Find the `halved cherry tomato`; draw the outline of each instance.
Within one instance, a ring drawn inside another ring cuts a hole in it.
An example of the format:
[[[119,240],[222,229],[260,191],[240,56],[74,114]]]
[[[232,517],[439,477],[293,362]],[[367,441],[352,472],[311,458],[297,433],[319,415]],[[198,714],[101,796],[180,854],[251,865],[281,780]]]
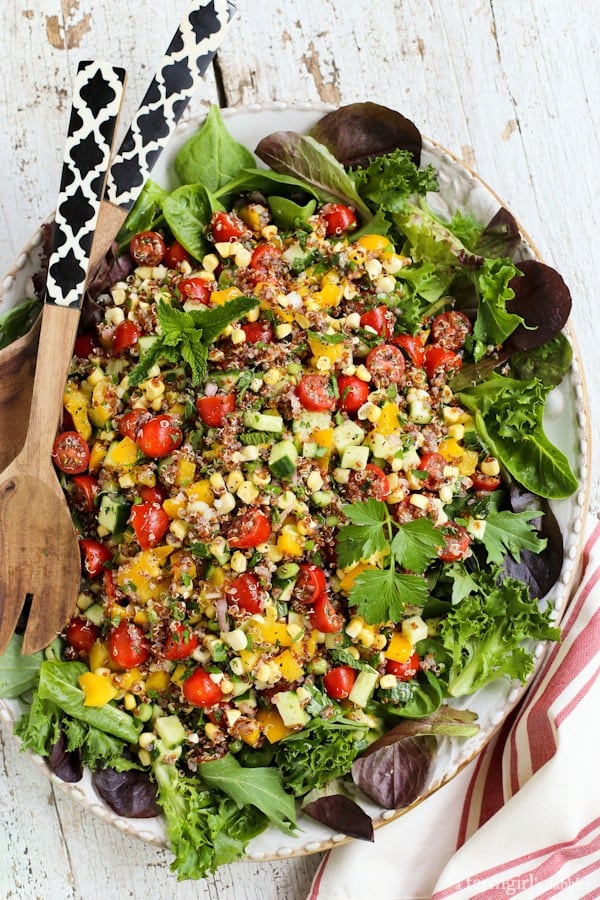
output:
[[[139,493],[143,501],[153,503],[162,504],[166,498],[167,494],[164,488],[159,485],[152,486],[142,485],[139,489]]]
[[[360,318],[360,325],[364,328],[370,328],[378,335],[387,339],[391,338],[393,334],[393,321],[390,316],[387,305],[380,305],[362,314]]]
[[[239,575],[232,581],[227,590],[228,597],[232,602],[237,604],[243,610],[252,614],[260,613],[263,609],[262,590],[259,578],[254,573],[244,573]]]
[[[479,471],[475,471],[470,477],[475,490],[488,492],[497,490],[502,484],[501,476],[487,475]]]
[[[163,458],[179,447],[183,440],[183,433],[178,423],[171,415],[161,414],[151,418],[140,427],[135,438],[136,442],[144,454],[151,458]]]
[[[425,358],[425,348],[422,341],[418,336],[407,334],[401,334],[396,336],[392,339],[392,343],[401,348],[416,367],[421,368],[424,366]]]
[[[342,376],[338,377],[337,382],[339,395],[338,408],[350,413],[355,412],[367,401],[370,390],[369,384],[355,376]]]
[[[274,245],[267,243],[262,243],[257,245],[252,254],[249,267],[253,269],[268,269],[272,266],[274,262],[280,259],[282,254],[282,250]]]
[[[166,246],[162,237],[159,233],[152,231],[147,231],[136,234],[132,239],[130,243],[129,252],[137,266],[158,266],[163,260],[166,250]]]
[[[409,659],[404,662],[400,662],[390,659],[386,660],[385,669],[386,673],[394,675],[401,681],[408,681],[414,678],[417,674],[420,668],[420,659],[417,653],[413,652]]]
[[[65,636],[68,644],[79,653],[88,655],[99,634],[99,628],[87,619],[80,616],[75,616],[70,621]]]
[[[450,310],[434,317],[431,323],[431,342],[448,350],[457,351],[464,347],[466,336],[472,332],[473,328],[471,321],[463,312],[456,310]]]
[[[77,506],[87,512],[93,511],[95,507],[95,501],[100,489],[98,480],[93,476],[86,474],[72,476],[72,482],[74,489],[74,501]]]
[[[136,539],[142,550],[150,549],[158,545],[168,530],[170,523],[170,519],[168,515],[159,503],[145,501],[132,505],[129,520],[133,528]]]
[[[64,431],[55,438],[52,451],[52,459],[57,468],[69,475],[80,474],[86,470],[89,463],[90,453],[88,445],[84,438],[77,431]]]
[[[128,437],[135,441],[138,432],[142,425],[150,419],[152,415],[148,410],[140,408],[134,408],[124,413],[118,420],[118,428],[120,435]]]
[[[82,334],[77,336],[74,346],[74,355],[79,358],[88,358],[97,345],[94,339],[94,336],[90,334]]]
[[[116,594],[116,584],[113,572],[111,569],[105,569],[102,574],[104,596],[114,601]]]
[[[429,381],[437,372],[458,371],[462,368],[462,358],[455,352],[444,348],[435,344],[430,344],[425,349],[425,358],[424,367]]]
[[[215,243],[231,242],[236,241],[250,233],[246,225],[235,213],[218,211],[213,215],[210,227],[211,234]]]
[[[137,343],[141,334],[140,330],[133,321],[125,318],[117,327],[114,333],[112,347],[113,353],[117,355],[134,347]]]
[[[321,209],[321,215],[325,222],[327,237],[338,236],[357,227],[358,223],[355,213],[351,208],[345,205],[336,203],[328,203]]]
[[[255,547],[267,541],[271,533],[271,524],[269,518],[259,508],[251,507],[241,512],[230,525],[227,536],[230,547],[237,549],[246,549]]]
[[[246,337],[246,342],[251,344],[260,343],[271,343],[274,339],[274,333],[273,326],[268,321],[261,320],[251,323],[245,322],[240,326]]]
[[[465,527],[453,522],[449,521],[440,528],[445,545],[438,550],[438,557],[445,562],[454,562],[466,558],[470,549],[471,538]]]
[[[367,356],[366,361],[366,367],[371,374],[376,380],[385,384],[394,383],[398,383],[402,378],[406,366],[404,357],[400,349],[392,344],[383,343],[378,345],[371,350]]]
[[[336,404],[336,399],[331,390],[330,380],[328,376],[317,374],[307,374],[302,377],[296,389],[297,394],[303,407],[310,411],[321,411],[330,410],[334,408]]]
[[[175,241],[167,247],[163,261],[168,268],[176,268],[179,263],[191,260],[190,259],[190,255],[180,243]]]
[[[368,463],[362,470],[353,470],[350,474],[348,481],[348,486],[352,495],[358,490],[360,494],[372,499],[383,500],[390,494],[391,490],[388,477],[380,467],[372,463]]]
[[[201,668],[197,668],[183,683],[182,690],[185,699],[189,704],[203,708],[211,707],[219,703],[223,698],[223,693],[219,685],[212,679],[207,671]]]
[[[204,305],[208,305],[210,301],[211,291],[206,281],[198,277],[183,278],[177,286],[184,303],[187,301],[196,301]]]
[[[90,577],[94,577],[104,570],[105,565],[112,557],[112,552],[102,543],[94,539],[89,538],[81,540],[80,545],[82,553],[84,570]]]
[[[323,676],[323,685],[328,696],[334,699],[339,700],[346,699],[349,695],[356,680],[356,670],[351,667],[346,665],[342,665],[331,669]]]
[[[189,626],[177,621],[173,621],[170,625],[164,653],[166,659],[173,661],[185,659],[190,656],[199,645],[199,637],[191,631]]]
[[[342,615],[338,613],[327,594],[321,594],[314,602],[311,612],[311,619],[313,627],[317,630],[323,633],[338,633],[342,628],[344,624],[344,619]]]
[[[303,563],[299,566],[299,571],[294,588],[294,598],[305,605],[312,605],[317,599],[320,596],[326,592],[327,584],[324,570],[315,564]]]
[[[196,403],[196,408],[203,423],[211,427],[219,427],[223,425],[227,414],[231,412],[235,409],[235,393],[228,394],[219,394],[197,398]]]
[[[108,649],[110,660],[120,668],[131,669],[146,662],[150,655],[151,649],[150,643],[143,631],[139,626],[127,619],[122,619],[120,623],[109,632],[108,639]]]
[[[427,474],[425,479],[421,480],[421,485],[427,490],[433,491],[439,489],[444,477],[444,469],[448,464],[446,459],[440,454],[436,452],[429,452],[422,455],[418,469],[417,470]]]

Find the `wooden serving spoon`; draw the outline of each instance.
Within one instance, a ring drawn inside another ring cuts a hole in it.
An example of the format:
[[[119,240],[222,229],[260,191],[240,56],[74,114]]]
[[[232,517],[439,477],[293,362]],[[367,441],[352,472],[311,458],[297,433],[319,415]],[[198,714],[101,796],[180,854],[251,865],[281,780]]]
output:
[[[79,545],[67,502],[50,459],[62,405],[63,395],[79,319],[88,268],[90,252],[123,95],[125,70],[90,61],[79,63],[68,130],[36,364],[28,426],[22,450],[0,478],[0,532],[2,548],[0,559],[0,655],[4,652],[15,629],[27,595],[32,598],[23,644],[23,653],[30,654],[48,645],[67,621],[76,603],[81,574]]]
[[[229,0],[192,0],[162,59],[110,169],[90,257],[90,272],[103,259],[188,104],[206,73],[221,43],[225,32],[236,11],[235,5]],[[29,332],[0,351],[0,472],[7,466],[23,446],[29,415],[39,331],[39,319]]]

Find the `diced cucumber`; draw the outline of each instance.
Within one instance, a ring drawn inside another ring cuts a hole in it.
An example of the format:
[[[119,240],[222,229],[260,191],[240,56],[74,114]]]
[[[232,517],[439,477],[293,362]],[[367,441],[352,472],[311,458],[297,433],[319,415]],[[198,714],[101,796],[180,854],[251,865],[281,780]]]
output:
[[[300,413],[294,421],[293,426],[294,433],[299,442],[303,442],[308,440],[314,431],[325,429],[331,426],[331,415],[329,412],[317,411],[305,411]]]
[[[102,604],[98,603],[93,603],[92,605],[86,608],[83,614],[90,622],[97,626],[102,624],[104,617],[104,609]]]
[[[350,446],[345,449],[341,461],[341,467],[343,468],[357,470],[364,469],[368,461],[370,451],[367,446],[361,445],[363,446]]]
[[[408,414],[410,420],[418,424],[428,424],[432,419],[433,414],[431,408],[429,395],[426,390],[412,388],[407,392]]]
[[[291,477],[295,471],[298,457],[298,452],[294,444],[291,440],[282,440],[273,445],[269,457],[268,464],[272,474],[279,478],[287,479]]]
[[[310,717],[301,706],[297,693],[294,691],[283,691],[274,695],[272,699],[285,725],[290,728],[302,727],[310,721]]]
[[[121,534],[127,525],[130,512],[130,505],[126,502],[124,498],[117,494],[104,494],[101,498],[97,520],[99,525],[114,534]]]
[[[227,369],[229,370],[211,372],[210,376],[210,380],[219,386],[222,391],[229,392],[237,383],[241,374],[241,370],[237,369]]]
[[[157,719],[154,727],[156,732],[166,747],[172,748],[182,744],[186,736],[186,732],[184,727],[179,718],[175,715],[169,715]]]
[[[333,491],[324,491],[320,490],[315,492],[311,494],[311,499],[313,503],[317,506],[321,508],[327,507],[333,503],[335,499],[335,495]]]
[[[158,335],[152,334],[143,335],[138,338],[138,344],[139,354],[141,358],[147,353],[158,338]]]
[[[342,424],[336,427],[333,431],[333,445],[340,455],[349,447],[356,446],[362,443],[365,437],[365,431],[356,423],[349,419]]]
[[[283,431],[283,418],[277,414],[271,415],[267,413],[262,413],[252,410],[247,410],[244,414],[243,420],[245,427],[261,432],[280,433]]]
[[[349,700],[356,705],[364,708],[368,703],[371,698],[379,679],[379,675],[376,671],[360,670],[348,697]]]

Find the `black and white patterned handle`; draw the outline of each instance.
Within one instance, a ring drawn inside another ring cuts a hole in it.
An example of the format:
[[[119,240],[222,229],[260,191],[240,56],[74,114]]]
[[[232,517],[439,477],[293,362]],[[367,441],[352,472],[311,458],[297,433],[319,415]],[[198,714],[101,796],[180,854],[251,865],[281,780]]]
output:
[[[77,309],[82,302],[91,248],[107,174],[114,134],[121,106],[125,80],[125,70],[103,62],[85,61],[78,65],[68,129],[48,272],[45,303]]]
[[[196,0],[189,7],[165,54],[136,114],[133,122],[122,143],[108,176],[106,190],[106,199],[123,210],[129,211],[189,102],[209,67],[221,43],[225,32],[236,11],[235,5],[229,0]]]

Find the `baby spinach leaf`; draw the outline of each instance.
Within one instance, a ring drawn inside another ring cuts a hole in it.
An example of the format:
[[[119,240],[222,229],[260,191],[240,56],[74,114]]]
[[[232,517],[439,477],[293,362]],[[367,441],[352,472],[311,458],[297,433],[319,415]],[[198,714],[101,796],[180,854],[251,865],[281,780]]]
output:
[[[268,203],[274,222],[278,228],[286,230],[291,230],[305,225],[310,217],[314,212],[316,208],[316,200],[312,199],[306,204],[302,206],[285,197],[273,196],[268,196]]]
[[[218,106],[211,105],[204,124],[179,150],[174,163],[176,173],[183,185],[189,184],[202,183],[208,191],[214,192],[233,179],[246,167],[252,167],[256,164],[253,154],[245,147],[232,137],[226,127]]]
[[[223,209],[222,205],[216,200],[205,186],[199,183],[183,185],[171,192],[165,200],[163,206],[163,215],[176,240],[198,261],[209,250],[203,234],[205,228],[209,224],[214,211]]]
[[[25,300],[6,312],[0,315],[0,349],[6,346],[23,335],[31,328],[41,309],[42,305],[42,301],[36,298]]]
[[[116,240],[120,251],[130,243],[134,235],[154,228],[156,222],[162,214],[162,207],[169,193],[149,178],[145,183],[140,193],[117,235]]]
[[[218,190],[214,192],[215,197],[224,202],[228,198],[247,192],[260,191],[268,198],[274,193],[288,195],[308,195],[318,199],[318,194],[311,186],[304,181],[292,176],[264,169],[249,167],[243,169],[236,178],[227,182]]]

